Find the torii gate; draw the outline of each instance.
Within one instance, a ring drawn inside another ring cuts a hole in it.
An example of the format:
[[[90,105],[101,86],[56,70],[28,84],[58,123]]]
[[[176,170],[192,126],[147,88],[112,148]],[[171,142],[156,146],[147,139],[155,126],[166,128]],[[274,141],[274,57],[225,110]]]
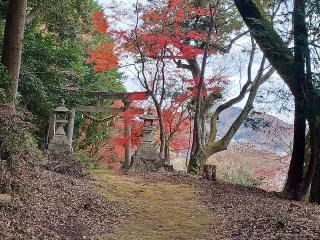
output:
[[[68,114],[68,120],[62,120],[68,122],[67,127],[67,134],[62,136],[64,140],[64,142],[58,141],[58,145],[57,149],[62,149],[70,151],[72,150],[72,138],[74,126],[75,112],[76,111],[91,113],[105,112],[106,113],[122,113],[131,107],[131,104],[133,100],[133,95],[141,94],[140,100],[147,100],[148,96],[147,92],[101,92],[93,91],[86,94],[89,98],[96,98],[98,101],[96,106],[79,106],[71,110],[71,111],[65,108],[63,110],[64,113]],[[52,145],[50,146],[54,148],[55,143],[52,140],[56,133],[56,129],[57,127],[55,121],[50,120],[46,142],[49,146],[51,141]],[[124,103],[124,107],[118,108],[103,106],[102,104],[105,99],[119,99]],[[131,160],[131,142],[129,138],[125,146],[125,169],[129,168]],[[131,135],[131,126],[125,123],[124,129],[126,137]],[[64,127],[66,124],[64,122]]]
[[[87,93],[87,97],[94,98],[98,99],[97,106],[80,106],[75,109],[78,111],[92,113],[104,112],[109,113],[122,113],[131,107],[132,100],[132,96],[137,94],[141,94],[145,98],[140,100],[147,100],[148,96],[147,92],[109,92],[93,91]],[[124,104],[124,107],[118,108],[102,106],[103,101],[107,99],[117,99],[121,100]],[[130,139],[128,140],[125,146],[125,169],[129,168],[131,160],[131,143]],[[124,127],[124,131],[126,136],[130,136],[131,134],[131,127],[130,125],[125,123]]]

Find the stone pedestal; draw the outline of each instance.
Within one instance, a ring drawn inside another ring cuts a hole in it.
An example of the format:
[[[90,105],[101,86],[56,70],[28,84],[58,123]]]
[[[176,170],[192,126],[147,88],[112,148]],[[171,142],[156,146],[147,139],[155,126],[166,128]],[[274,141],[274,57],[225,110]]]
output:
[[[49,151],[58,152],[67,152],[71,151],[71,147],[69,143],[69,141],[66,134],[64,130],[64,124],[65,126],[68,122],[66,119],[64,123],[63,120],[59,120],[61,121],[56,125],[58,125],[57,129],[54,134],[53,137],[49,143],[48,148]]]
[[[161,159],[160,154],[152,143],[142,143],[139,147],[132,159],[130,167],[127,172],[128,173],[155,172],[173,172],[174,170],[172,166],[167,164],[164,159]]]

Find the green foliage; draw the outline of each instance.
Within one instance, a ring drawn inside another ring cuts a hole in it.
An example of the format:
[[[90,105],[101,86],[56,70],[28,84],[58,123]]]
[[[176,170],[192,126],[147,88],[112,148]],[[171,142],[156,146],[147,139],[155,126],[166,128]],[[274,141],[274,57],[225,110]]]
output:
[[[97,163],[96,159],[87,155],[84,151],[80,149],[76,149],[74,153],[76,160],[80,162],[86,169],[93,169],[97,167]]]
[[[79,105],[85,105],[93,103],[83,94],[87,91],[123,91],[125,90],[121,82],[119,81],[120,75],[116,70],[111,70],[104,73],[95,73],[92,69],[92,65],[88,64],[86,58],[86,51],[94,47],[107,37],[100,35],[94,31],[91,22],[91,16],[94,11],[101,9],[97,2],[93,0],[50,0],[46,1],[40,0],[30,0],[28,3],[28,14],[39,7],[40,11],[36,17],[26,28],[23,45],[23,51],[19,87],[19,106],[23,111],[27,111],[33,114],[29,118],[37,128],[35,135],[40,143],[45,136],[48,120],[51,113],[54,108],[61,103],[61,99],[65,100],[66,104],[69,108]],[[6,3],[0,2],[0,41],[2,43],[5,18],[6,14]],[[5,84],[5,72],[0,68],[1,88]],[[4,92],[0,87],[0,100],[4,98]],[[94,136],[96,127],[92,126],[90,135]],[[81,120],[77,125],[76,134],[81,126]],[[98,138],[94,139],[90,139],[91,143]],[[102,135],[99,131],[98,136]]]
[[[78,38],[80,34],[86,34],[92,32],[91,21],[91,14],[95,11],[101,9],[101,8],[97,2],[93,0],[29,0],[28,4],[30,12],[34,9],[40,7],[41,11],[40,12],[32,23],[32,25],[45,24],[46,30],[51,33],[55,33],[60,39],[67,39]]]
[[[241,168],[240,169],[234,172],[229,172],[225,170],[219,170],[217,173],[217,178],[223,181],[228,182],[233,184],[237,184],[242,186],[251,187],[257,187],[255,186],[259,185],[259,181],[253,177],[251,173],[245,169]]]
[[[5,87],[11,82],[11,78],[6,69],[1,63],[0,66],[0,102],[4,102],[6,99]]]
[[[93,144],[104,137],[106,134],[108,129],[107,128],[107,123],[101,123],[101,126],[97,129],[96,125],[93,121],[93,124],[89,125],[87,132],[87,136],[86,143],[89,145]]]

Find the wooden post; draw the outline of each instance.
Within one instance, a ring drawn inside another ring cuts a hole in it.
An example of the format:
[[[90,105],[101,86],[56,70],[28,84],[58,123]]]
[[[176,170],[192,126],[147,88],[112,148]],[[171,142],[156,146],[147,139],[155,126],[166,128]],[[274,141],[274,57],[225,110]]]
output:
[[[216,167],[215,165],[211,165],[207,164],[203,166],[203,171],[202,176],[207,180],[212,181],[216,181]]]
[[[125,161],[124,163],[125,169],[129,169],[131,162],[131,128],[130,124],[126,124],[126,122],[124,128],[125,132],[125,136],[128,137],[127,141],[125,145]],[[130,107],[130,102],[126,101],[124,101],[124,105],[125,109],[129,109]]]

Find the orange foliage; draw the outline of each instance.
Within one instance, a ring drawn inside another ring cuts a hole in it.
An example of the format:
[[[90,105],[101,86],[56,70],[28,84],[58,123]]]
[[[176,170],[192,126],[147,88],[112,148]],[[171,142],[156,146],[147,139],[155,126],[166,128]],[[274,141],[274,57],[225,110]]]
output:
[[[118,65],[118,60],[115,54],[114,53],[114,43],[108,42],[101,44],[101,46],[96,50],[92,50],[88,51],[89,59],[88,57],[88,62],[90,63],[94,63],[94,71],[97,72],[102,72],[107,70],[110,69],[116,68]]]
[[[101,11],[97,11],[92,14],[92,20],[94,27],[98,32],[102,34],[106,34],[109,26],[107,21],[104,15]]]

